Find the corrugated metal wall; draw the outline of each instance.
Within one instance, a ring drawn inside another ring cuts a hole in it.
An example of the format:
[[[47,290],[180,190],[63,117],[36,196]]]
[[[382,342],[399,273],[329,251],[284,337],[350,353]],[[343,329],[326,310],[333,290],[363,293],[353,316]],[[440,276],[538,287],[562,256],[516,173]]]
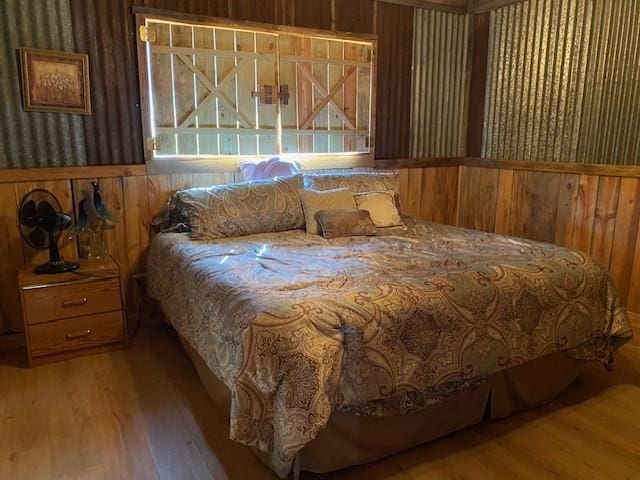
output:
[[[200,15],[230,17],[245,20],[282,23],[317,28],[330,28],[332,0],[318,0],[310,10],[308,2],[299,0],[176,0],[2,0],[2,18],[0,25],[0,97],[5,106],[0,110],[0,168],[24,168],[42,166],[128,164],[143,162],[134,25],[131,7],[136,5]],[[380,37],[377,124],[378,144],[377,154],[381,158],[408,157],[409,134],[410,74],[413,19],[413,8],[380,3],[377,28]],[[89,116],[48,113],[26,113],[22,109],[16,49],[21,46],[89,53],[93,114]],[[340,30],[373,33],[373,0],[337,0],[335,12],[335,25]]]
[[[143,145],[140,121],[136,55],[134,50],[135,40],[133,33],[134,27],[130,14],[131,5],[125,2],[117,1],[106,2],[102,0],[71,0],[75,50],[89,54],[93,114],[82,118],[88,165],[94,165],[143,163]]]
[[[413,35],[413,8],[378,2],[377,11],[378,54],[377,71],[376,130],[376,157],[381,159],[390,158],[407,158],[409,154],[410,133],[411,70]]]
[[[217,15],[227,17],[231,15],[238,19],[270,23],[280,23],[285,18],[280,10],[282,10],[280,2],[276,1],[263,1],[257,2],[254,0],[236,0],[235,3],[231,2],[232,12],[221,12]],[[224,8],[221,4],[220,11]]]
[[[468,40],[470,24],[470,16],[466,14],[457,14],[424,9],[415,9],[415,17],[413,51],[413,78],[411,110],[411,156],[415,158],[463,156],[465,152],[466,138],[467,80],[468,60]]]
[[[374,0],[350,0],[348,1],[337,1],[335,4],[335,10],[336,30],[341,31],[363,33],[373,33],[374,27]]]
[[[0,27],[0,101],[3,105],[0,109],[0,168],[6,168],[75,165],[84,165],[86,160],[81,117],[77,115],[37,112],[24,112],[22,105],[18,52],[18,47],[29,47],[73,51],[73,33],[69,0],[2,0]]]
[[[197,15],[215,16],[226,17],[229,15],[229,5],[246,4],[248,0],[237,0],[229,2],[228,0],[124,0],[139,6],[168,10]],[[262,0],[252,2],[256,4],[270,3]],[[122,0],[111,1],[114,3],[122,3]],[[261,10],[260,6],[256,5],[255,10]]]
[[[292,4],[294,21],[297,26],[309,28],[317,28],[330,30],[332,21],[331,4],[331,0],[316,0],[312,1],[304,0],[289,0],[289,3]]]
[[[483,156],[500,159],[566,161],[640,165],[640,3],[635,0],[576,0],[569,2],[558,2],[551,0],[531,0],[492,12],[489,47],[487,94]]]
[[[228,16],[228,0],[71,0],[71,10],[76,51],[90,54],[93,115],[83,118],[84,135],[87,153],[87,163],[93,165],[143,163],[143,142],[140,115],[136,47],[133,16],[131,10],[133,5],[211,16]]]

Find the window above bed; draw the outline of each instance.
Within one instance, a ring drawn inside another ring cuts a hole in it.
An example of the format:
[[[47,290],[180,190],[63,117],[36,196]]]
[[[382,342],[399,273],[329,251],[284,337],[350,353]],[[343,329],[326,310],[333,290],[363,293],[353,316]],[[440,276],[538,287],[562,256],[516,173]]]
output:
[[[373,94],[375,83],[375,38],[340,36],[334,33],[256,24],[236,24],[221,20],[203,22],[137,14],[139,67],[146,157],[149,162],[203,160],[235,167],[239,158],[292,154],[300,157],[339,156],[373,157]]]

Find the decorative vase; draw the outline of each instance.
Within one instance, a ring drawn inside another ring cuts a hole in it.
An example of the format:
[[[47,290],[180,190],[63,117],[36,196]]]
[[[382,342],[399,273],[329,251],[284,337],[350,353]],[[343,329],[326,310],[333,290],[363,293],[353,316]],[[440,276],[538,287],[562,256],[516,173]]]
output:
[[[89,233],[89,248],[87,254],[87,259],[91,261],[102,261],[106,260],[109,256],[106,244],[105,232],[103,228]]]
[[[76,227],[79,237],[88,240],[85,244],[86,258],[91,261],[102,262],[109,258],[109,253],[107,248],[105,232],[107,228],[113,228],[115,223],[110,213],[107,209],[102,200],[102,196],[97,182],[91,182],[93,189],[92,196],[88,191],[83,192],[83,198],[80,202],[78,208],[78,219]]]

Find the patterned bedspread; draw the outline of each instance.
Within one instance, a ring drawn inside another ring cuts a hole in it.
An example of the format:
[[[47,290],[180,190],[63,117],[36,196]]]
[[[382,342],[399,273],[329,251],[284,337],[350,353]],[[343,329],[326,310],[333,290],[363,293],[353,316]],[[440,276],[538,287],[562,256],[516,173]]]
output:
[[[191,241],[186,234],[160,234],[153,242],[149,258],[149,291],[160,303],[169,320],[232,392],[231,438],[271,453],[277,474],[288,475],[294,454],[318,434],[334,410],[363,415],[394,415],[414,412],[481,381],[493,373],[563,349],[576,358],[609,362],[615,349],[632,336],[628,320],[608,274],[593,261],[579,253],[556,246],[408,219],[406,231],[391,230],[378,237],[356,237],[328,240],[299,231],[255,235],[208,242]]]

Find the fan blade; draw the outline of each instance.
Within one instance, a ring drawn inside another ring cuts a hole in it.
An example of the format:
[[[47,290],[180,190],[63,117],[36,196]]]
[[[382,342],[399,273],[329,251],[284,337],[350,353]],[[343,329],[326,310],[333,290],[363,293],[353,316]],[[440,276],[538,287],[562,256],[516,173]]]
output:
[[[28,236],[30,242],[34,248],[48,248],[48,236],[44,229],[40,228],[41,227],[36,227]]]
[[[49,203],[45,201],[40,201],[37,206],[37,213],[42,226],[45,230],[50,231],[54,229],[58,220],[56,211],[54,209]]]
[[[81,232],[85,231],[88,225],[87,204],[86,198],[79,201],[78,214],[78,218],[76,228],[77,233],[81,233]]]
[[[22,207],[19,213],[19,220],[20,224],[30,227],[35,227],[38,223],[38,215],[35,203],[33,200],[28,200]]]
[[[104,205],[102,199],[98,184],[97,182],[92,182],[93,190],[94,190],[93,195],[93,200],[94,208],[97,214],[105,220],[108,221],[113,221],[110,213]]]

